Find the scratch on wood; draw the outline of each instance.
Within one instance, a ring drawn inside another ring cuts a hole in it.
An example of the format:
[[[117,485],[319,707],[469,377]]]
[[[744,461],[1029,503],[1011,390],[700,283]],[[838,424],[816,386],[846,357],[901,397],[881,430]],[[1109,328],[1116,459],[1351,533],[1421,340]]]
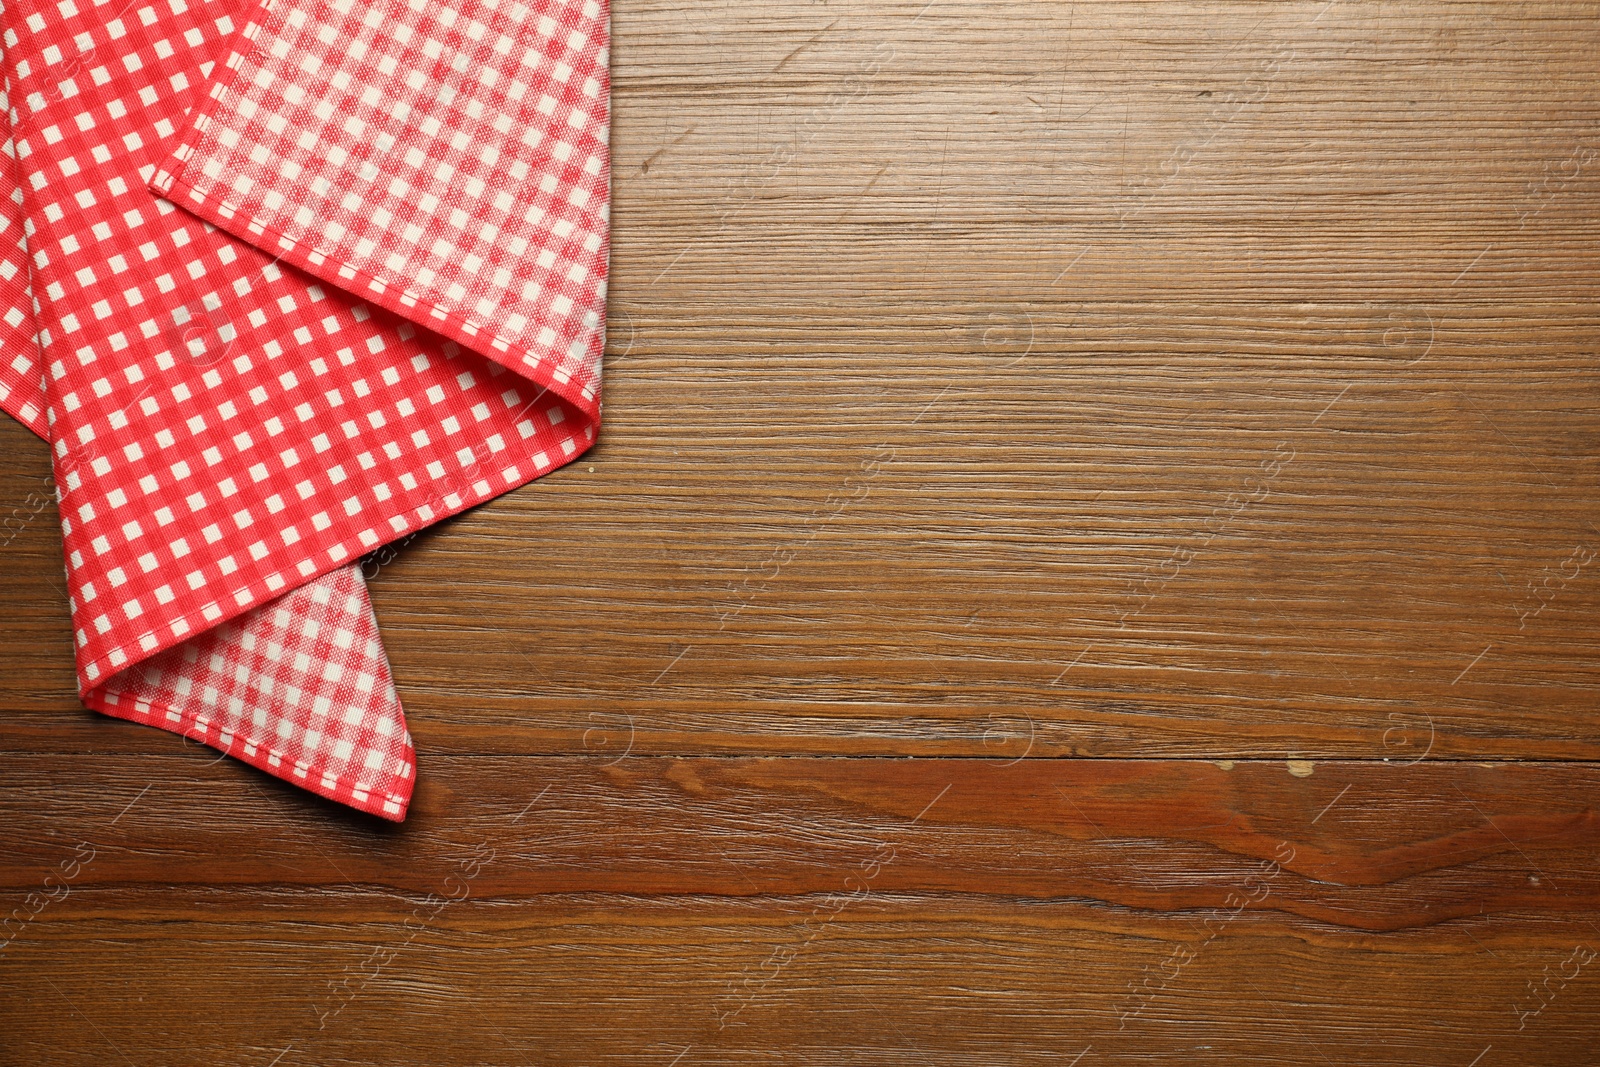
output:
[[[780,72],[790,61],[807,48],[814,44],[835,27],[841,19],[835,19],[834,21],[807,41],[796,48],[781,60],[773,70],[774,74]]]

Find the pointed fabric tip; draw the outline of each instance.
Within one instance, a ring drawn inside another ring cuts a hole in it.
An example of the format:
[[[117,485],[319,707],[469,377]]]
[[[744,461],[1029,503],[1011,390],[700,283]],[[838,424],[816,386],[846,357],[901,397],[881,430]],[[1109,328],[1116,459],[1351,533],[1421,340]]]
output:
[[[359,566],[333,571],[277,600],[151,658],[83,695],[87,706],[109,715],[179,733],[324,797],[399,823],[405,818],[415,779],[415,754]]]

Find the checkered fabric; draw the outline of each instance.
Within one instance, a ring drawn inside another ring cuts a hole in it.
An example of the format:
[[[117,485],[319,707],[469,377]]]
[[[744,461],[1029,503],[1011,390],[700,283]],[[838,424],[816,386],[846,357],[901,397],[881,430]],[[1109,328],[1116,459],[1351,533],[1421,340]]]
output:
[[[346,567],[324,576],[267,605],[141,663],[87,696],[92,706],[107,714],[176,731],[332,799],[395,820],[403,819],[410,798],[415,758],[359,567]]]
[[[592,417],[599,380],[608,253],[609,131],[608,24],[598,0],[543,5],[542,11],[504,0],[441,4],[433,0],[391,0],[365,5],[266,0],[204,104],[196,109],[191,131],[152,186],[197,214],[308,271],[444,334],[543,385],[555,387]]]
[[[74,0],[13,0],[2,14],[21,205],[6,222],[25,231],[38,318],[4,332],[6,409],[49,435],[54,456],[82,694],[92,708],[183,732],[336,799],[397,819],[403,814],[414,762],[360,579],[349,564],[363,553],[536,477],[582,454],[596,434],[607,242],[607,18],[600,5],[459,0],[446,4],[181,0],[102,11]],[[17,271],[0,295],[25,306],[29,272]],[[191,214],[152,194],[146,183],[174,196]],[[43,428],[24,410],[43,403]]]
[[[9,119],[10,106],[7,92],[0,102],[7,117],[2,126],[0,185],[0,406],[41,437],[48,439],[44,373],[38,348],[29,273],[23,194]]]
[[[414,756],[358,565],[320,577],[289,595],[110,679],[106,685],[83,690],[84,703],[98,711],[185,734],[330,797],[390,819],[403,819],[411,791]],[[4,108],[4,204],[0,206],[0,297],[0,406],[49,441],[48,402],[29,278],[24,197],[11,131],[11,109]]]

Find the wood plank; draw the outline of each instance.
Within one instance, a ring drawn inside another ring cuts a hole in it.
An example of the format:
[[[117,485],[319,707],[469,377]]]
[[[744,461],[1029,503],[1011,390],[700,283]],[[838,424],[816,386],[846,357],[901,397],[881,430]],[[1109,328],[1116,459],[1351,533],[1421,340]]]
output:
[[[392,1062],[401,1049],[430,1063],[689,1063],[1069,1062],[1087,1046],[1099,1062],[1466,1063],[1491,1044],[1504,1062],[1580,1063],[1600,1001],[1592,970],[1598,878],[1594,768],[1350,762],[1295,767],[1263,763],[1038,760],[443,758],[426,779],[413,822],[400,830],[345,814],[257,774],[195,757],[18,757],[0,765],[8,903],[38,892],[60,896],[14,930],[0,974],[0,1063],[74,1063],[112,1056],[167,1063]]]
[[[1230,907],[1239,888],[1269,870],[1271,890],[1250,905],[1363,930],[1392,930],[1490,913],[1590,909],[1600,902],[1600,843],[1595,808],[1600,768],[1534,764],[1241,762],[1000,759],[446,757],[430,761],[405,829],[380,826],[244,768],[215,762],[194,745],[192,753],[153,757],[16,756],[0,770],[10,858],[0,885],[18,894],[36,887],[66,849],[85,841],[97,856],[73,882],[80,888],[154,883],[219,888],[356,885],[366,896],[424,892],[447,874],[463,849],[489,848],[505,858],[477,876],[475,893],[516,898],[553,893],[796,895],[830,892],[859,865],[871,865],[873,890],[1100,901],[1120,907],[1164,911]],[[206,820],[184,820],[199,795],[207,798]],[[303,833],[309,820],[329,821],[328,836]],[[245,832],[252,850],[229,848]]]
[[[621,714],[645,751],[984,752],[996,722],[1015,721],[1043,754],[1378,755],[1391,728],[1431,728],[1448,754],[1594,759],[1595,584],[1586,580],[1596,485],[1579,442],[1594,434],[1595,184],[1584,117],[1595,114],[1594,26],[1566,9],[1335,5],[988,5],[911,3],[824,11],[798,4],[732,11],[636,7],[618,97],[618,309],[607,437],[555,504],[527,495],[479,513],[398,563],[378,599],[394,637],[428,665],[403,679],[439,721],[441,743],[549,752]],[[463,574],[474,613],[443,643],[437,610],[407,590]],[[473,670],[451,646],[494,657],[495,684],[456,688]],[[574,549],[574,559],[514,560],[525,543]]]
[[[560,898],[512,910],[499,901],[464,901],[441,909],[422,900],[410,921],[340,922],[313,904],[281,899],[274,922],[246,923],[227,916],[162,923],[89,923],[0,969],[4,1064],[353,1064],[425,1062],[446,1067],[492,1064],[806,1065],[931,1063],[945,1065],[1112,1063],[1470,1065],[1587,1063],[1597,1002],[1589,953],[1594,931],[1576,920],[1510,920],[1371,939],[1308,936],[1250,916],[1222,921],[1209,941],[1205,917],[1124,925],[1075,903],[966,905],[938,898],[884,895],[834,912],[809,900],[751,906],[719,897],[660,904],[604,897]],[[1544,1001],[1529,991],[1549,981]]]

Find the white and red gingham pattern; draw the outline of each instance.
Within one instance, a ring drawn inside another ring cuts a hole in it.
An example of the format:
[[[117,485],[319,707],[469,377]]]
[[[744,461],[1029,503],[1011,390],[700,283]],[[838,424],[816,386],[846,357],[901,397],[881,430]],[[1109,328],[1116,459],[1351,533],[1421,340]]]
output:
[[[403,820],[411,793],[415,757],[358,565],[323,575],[283,598],[112,677],[104,686],[84,691],[85,704],[104,713],[182,733],[326,796],[392,820]],[[11,134],[11,111],[3,108],[4,183],[0,189],[0,406],[48,441],[47,400],[29,279],[24,201]]]
[[[90,705],[107,714],[180,732],[316,793],[393,820],[403,819],[411,794],[415,759],[359,567],[347,567],[324,576],[269,604],[127,670],[87,697]]]
[[[85,700],[113,713],[157,722],[175,710],[170,650],[233,618],[239,630],[222,641],[284,644],[273,605],[293,589],[343,569],[359,554],[572,460],[593,441],[598,412],[595,382],[547,360],[523,377],[450,341],[297,272],[291,254],[267,255],[180,213],[141,188],[172,149],[176,129],[210,73],[239,67],[245,56],[227,45],[237,32],[241,5],[225,0],[164,4],[109,13],[35,0],[5,8],[6,69],[14,89],[15,134],[48,382],[45,399],[55,459],[80,673]],[[346,801],[364,792],[380,814],[409,788],[383,760],[367,778],[352,778],[312,745],[332,735],[283,705],[264,736],[241,740],[256,723],[224,719],[189,700],[178,711],[183,731],[239,753],[266,752],[257,763]],[[362,720],[381,738],[387,683],[373,689]],[[207,654],[187,666],[263,677],[264,664],[215,663]],[[131,668],[155,657],[167,664],[158,679],[130,683]],[[352,743],[360,768],[384,742],[339,737]],[[462,16],[493,4],[453,3]],[[409,770],[409,748],[392,756]],[[587,343],[598,356],[598,323]]]
[[[56,461],[83,679],[89,684],[439,518],[511,488],[571,459],[593,440],[593,421],[560,397],[341,292],[310,283],[303,275],[150,197],[131,180],[164,156],[200,57],[179,61],[179,42],[222,43],[236,24],[196,6],[180,17],[161,14],[101,25],[78,14],[50,40],[83,38],[123,62],[78,72],[83,84],[64,94],[53,84],[48,53],[13,80],[20,113],[33,109],[16,139],[28,182],[36,292],[43,291],[40,326],[52,339],[51,406],[68,425],[56,431]],[[59,20],[55,4],[44,1],[40,21]]]
[[[609,29],[606,9],[596,0],[529,5],[511,0],[392,0],[360,5],[334,0],[266,0],[240,37],[248,43],[194,114],[192,130],[152,186],[186,208],[325,279],[445,335],[564,395],[593,415],[601,365],[609,235]]]
[[[9,93],[0,94],[0,111],[4,111],[0,157],[0,407],[41,437],[48,438],[44,373],[38,347],[30,283],[23,195],[10,128]]]
[[[107,24],[79,13],[63,21],[53,2],[35,0],[40,10],[11,23],[44,28],[20,41],[38,52],[12,61],[18,149],[25,173],[36,295],[42,295],[40,328],[51,338],[50,391],[58,426],[55,445],[81,676],[87,686],[395,538],[525,482],[573,458],[593,441],[594,425],[577,393],[537,386],[349,295],[314,284],[278,261],[154,199],[135,183],[167,155],[184,104],[201,85],[196,69],[222,53],[237,27],[219,0],[172,15],[157,7]],[[94,56],[64,80],[51,67],[67,62],[61,40],[75,41]]]

